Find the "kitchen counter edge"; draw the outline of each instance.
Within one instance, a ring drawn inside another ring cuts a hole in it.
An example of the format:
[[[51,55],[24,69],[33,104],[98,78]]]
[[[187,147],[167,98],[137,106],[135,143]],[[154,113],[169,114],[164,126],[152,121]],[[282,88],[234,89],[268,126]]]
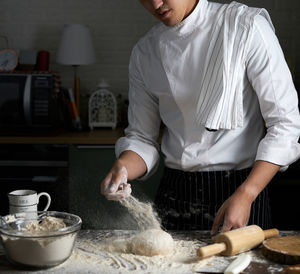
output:
[[[108,129],[104,129],[99,129],[88,131],[66,131],[50,134],[43,134],[37,133],[28,135],[10,135],[0,136],[0,144],[72,144],[95,145],[99,144],[104,145],[114,145],[118,139],[124,135],[124,128]]]

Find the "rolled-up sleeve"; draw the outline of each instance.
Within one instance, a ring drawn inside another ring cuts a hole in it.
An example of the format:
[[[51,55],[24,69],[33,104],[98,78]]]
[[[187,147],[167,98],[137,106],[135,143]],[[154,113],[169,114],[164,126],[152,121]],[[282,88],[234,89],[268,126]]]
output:
[[[256,160],[262,160],[277,164],[281,166],[281,171],[285,170],[288,166],[300,157],[300,144],[298,143],[300,132],[300,121],[297,92],[294,87],[293,80],[277,38],[266,20],[263,17],[259,16],[255,19],[254,34],[251,44],[251,50],[249,53],[249,58],[247,64],[247,75],[258,97],[260,107],[265,123],[267,130],[266,134],[259,144],[256,157]]]
[[[160,117],[158,107],[158,99],[146,88],[144,84],[139,62],[139,50],[135,47],[131,55],[129,67],[129,88],[128,97],[129,101],[128,114],[128,126],[125,130],[125,137],[120,138],[117,142],[115,150],[117,158],[124,150],[131,150],[138,154],[144,161],[147,167],[147,173],[140,179],[142,180],[147,178],[155,171],[159,161],[159,145],[157,141],[158,140],[160,125]]]

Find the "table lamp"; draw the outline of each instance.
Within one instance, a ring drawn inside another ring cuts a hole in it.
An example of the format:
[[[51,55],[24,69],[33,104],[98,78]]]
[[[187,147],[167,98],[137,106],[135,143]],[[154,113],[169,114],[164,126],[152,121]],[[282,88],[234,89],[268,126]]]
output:
[[[77,70],[78,66],[91,64],[96,62],[94,49],[89,29],[86,25],[76,24],[68,24],[64,26],[61,38],[57,53],[56,62],[60,64],[73,66],[74,70],[74,85],[76,106],[79,112],[80,96],[80,79],[78,75]]]

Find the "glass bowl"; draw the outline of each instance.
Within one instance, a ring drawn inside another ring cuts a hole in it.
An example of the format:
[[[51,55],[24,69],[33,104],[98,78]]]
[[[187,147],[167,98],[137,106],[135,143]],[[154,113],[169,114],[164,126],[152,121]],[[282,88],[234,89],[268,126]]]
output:
[[[77,234],[81,227],[82,221],[80,217],[75,215],[64,212],[50,211],[40,211],[36,212],[26,212],[7,215],[0,219],[0,236],[5,252],[7,258],[11,263],[27,267],[40,268],[47,268],[60,264],[69,258],[72,253],[77,235]],[[30,223],[38,222],[47,217],[54,217],[62,220],[66,226],[62,228],[52,229],[48,231],[29,231],[24,228]]]

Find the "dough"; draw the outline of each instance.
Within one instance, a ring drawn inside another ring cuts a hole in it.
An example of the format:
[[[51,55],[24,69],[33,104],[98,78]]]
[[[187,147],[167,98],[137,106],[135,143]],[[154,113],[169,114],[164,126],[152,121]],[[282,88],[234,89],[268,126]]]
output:
[[[174,241],[171,235],[164,231],[159,229],[150,229],[142,232],[138,234],[132,238],[129,244],[131,253],[138,255],[148,256],[165,255],[172,253],[174,249]]]

